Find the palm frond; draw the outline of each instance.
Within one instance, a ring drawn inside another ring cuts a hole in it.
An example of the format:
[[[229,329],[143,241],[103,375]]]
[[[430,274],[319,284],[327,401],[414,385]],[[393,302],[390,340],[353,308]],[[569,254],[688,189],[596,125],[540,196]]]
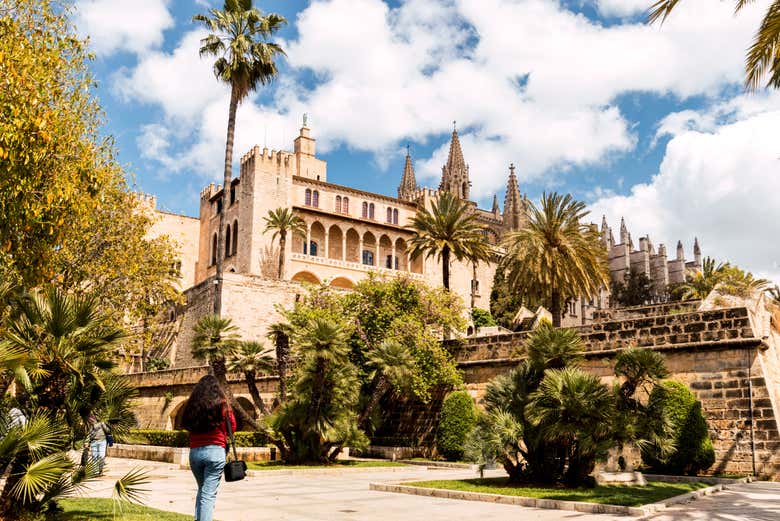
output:
[[[144,499],[149,490],[143,487],[151,482],[148,471],[140,467],[137,467],[132,469],[121,478],[115,482],[112,494],[112,498],[115,506],[121,510],[121,506],[125,503],[136,504],[143,504]]]

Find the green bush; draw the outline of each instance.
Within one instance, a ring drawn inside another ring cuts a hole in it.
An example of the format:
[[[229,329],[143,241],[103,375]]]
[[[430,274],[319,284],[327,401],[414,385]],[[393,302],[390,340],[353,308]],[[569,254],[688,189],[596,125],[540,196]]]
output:
[[[132,444],[172,447],[189,447],[189,435],[187,431],[181,430],[174,430],[170,431],[162,430],[131,430],[126,438],[122,438],[121,442]],[[235,432],[236,445],[239,447],[255,447],[266,446],[268,442],[267,436],[261,432]]]
[[[473,398],[465,391],[457,391],[449,394],[443,402],[441,411],[436,439],[438,452],[449,461],[457,461],[463,458],[464,447],[467,437],[477,422],[477,414]]]
[[[482,327],[489,327],[497,325],[490,311],[478,308],[474,308],[471,310],[471,314],[475,329]]]
[[[642,460],[655,472],[673,474],[695,475],[709,468],[715,461],[714,449],[708,433],[708,427],[699,402],[685,384],[674,381],[666,381],[663,386],[656,387],[651,394],[651,400],[660,399],[663,407],[670,419],[676,448],[668,458],[662,458],[657,447],[651,446],[642,451]]]

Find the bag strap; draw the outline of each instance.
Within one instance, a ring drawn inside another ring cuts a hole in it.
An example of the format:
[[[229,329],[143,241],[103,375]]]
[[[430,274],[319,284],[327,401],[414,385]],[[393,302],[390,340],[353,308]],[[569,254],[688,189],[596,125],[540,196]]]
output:
[[[234,455],[234,460],[238,461],[237,453],[236,448],[234,434],[231,427],[231,423],[229,417],[229,409],[230,408],[226,407],[225,412],[225,422],[226,432],[228,435],[229,439],[228,443],[233,446],[232,447]]]

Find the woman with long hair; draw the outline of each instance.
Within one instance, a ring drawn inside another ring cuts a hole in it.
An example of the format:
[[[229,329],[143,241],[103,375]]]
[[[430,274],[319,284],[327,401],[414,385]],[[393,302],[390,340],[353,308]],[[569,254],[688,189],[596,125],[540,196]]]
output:
[[[216,378],[211,374],[200,379],[193,390],[184,409],[182,423],[184,427],[190,434],[190,445],[189,460],[191,469],[198,486],[195,508],[195,521],[212,521],[217,491],[226,461],[227,435],[227,421],[232,432],[236,429],[236,422],[231,408]]]

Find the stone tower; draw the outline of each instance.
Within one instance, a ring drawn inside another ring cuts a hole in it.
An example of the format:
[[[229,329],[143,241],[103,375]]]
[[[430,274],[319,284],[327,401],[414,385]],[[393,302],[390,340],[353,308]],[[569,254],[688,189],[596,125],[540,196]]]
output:
[[[442,168],[442,178],[439,190],[443,191],[447,191],[459,198],[465,200],[469,200],[471,183],[469,179],[469,168],[464,159],[457,131],[458,130],[454,129],[452,135],[447,163]]]
[[[401,182],[398,188],[398,198],[402,200],[408,201],[412,201],[418,189],[416,182],[414,170],[408,146],[407,147],[407,152],[404,169]]]
[[[504,206],[503,221],[504,231],[511,231],[518,230],[527,224],[527,213],[526,202],[521,195],[517,178],[515,172],[515,166],[510,164]]]

